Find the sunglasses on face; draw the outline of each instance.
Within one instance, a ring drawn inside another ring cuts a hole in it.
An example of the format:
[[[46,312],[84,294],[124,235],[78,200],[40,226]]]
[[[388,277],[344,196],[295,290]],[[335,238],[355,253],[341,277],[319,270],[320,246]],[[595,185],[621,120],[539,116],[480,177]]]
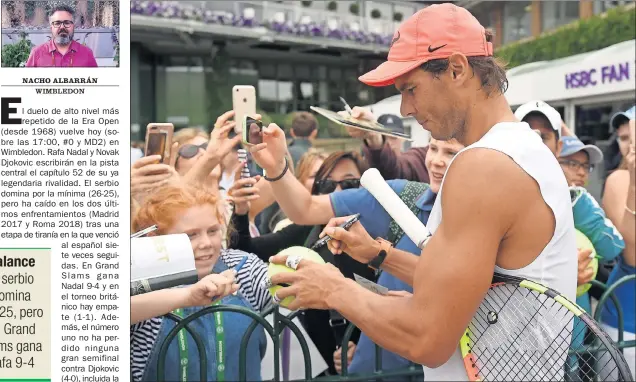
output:
[[[317,187],[319,194],[327,194],[331,193],[335,191],[338,185],[339,185],[342,190],[358,188],[360,187],[360,179],[347,179],[339,181],[330,180],[326,179],[318,182]]]
[[[66,27],[70,27],[74,24],[73,21],[66,20],[64,21],[56,21],[51,23],[52,26],[56,28],[60,28],[63,24],[65,28]]]
[[[187,144],[183,145],[178,151],[179,157],[183,157],[187,159],[188,159],[192,158],[198,154],[200,148],[201,149],[206,150],[208,145],[208,141],[199,145]]]

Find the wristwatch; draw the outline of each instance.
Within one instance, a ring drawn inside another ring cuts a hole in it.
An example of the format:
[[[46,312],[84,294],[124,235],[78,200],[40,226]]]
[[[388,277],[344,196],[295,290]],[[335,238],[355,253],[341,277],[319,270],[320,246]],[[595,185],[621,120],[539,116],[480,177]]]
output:
[[[371,268],[375,270],[379,270],[381,265],[385,260],[390,250],[393,246],[391,242],[379,237],[375,239],[380,245],[381,250],[376,257],[367,264]]]

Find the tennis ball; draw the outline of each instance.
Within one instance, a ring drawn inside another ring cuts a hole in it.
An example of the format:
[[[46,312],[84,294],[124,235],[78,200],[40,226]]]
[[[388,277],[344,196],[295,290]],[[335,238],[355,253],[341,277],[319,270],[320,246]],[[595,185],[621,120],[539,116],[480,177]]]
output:
[[[307,259],[320,264],[325,264],[325,262],[321,256],[316,252],[308,248],[299,246],[295,246],[286,249],[278,253],[278,255],[293,255],[300,256],[304,259]],[[269,263],[268,268],[268,276],[270,280],[273,275],[283,272],[295,272],[295,270],[284,265]],[[280,302],[279,306],[287,307],[290,303],[294,301],[294,296],[288,296]],[[275,285],[269,288],[269,291],[272,296],[283,286]]]
[[[593,258],[589,265],[593,268],[593,278],[595,278],[598,271],[598,260],[596,257],[597,255],[593,245],[589,239],[582,233],[576,229],[576,243],[578,249],[591,249]],[[591,287],[591,283],[587,283],[577,287],[577,297],[581,296],[587,292]]]

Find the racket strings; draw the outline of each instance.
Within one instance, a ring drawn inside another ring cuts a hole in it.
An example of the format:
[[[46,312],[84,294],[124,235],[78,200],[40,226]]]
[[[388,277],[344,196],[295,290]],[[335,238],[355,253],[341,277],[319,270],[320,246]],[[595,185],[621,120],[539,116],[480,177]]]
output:
[[[559,302],[544,294],[512,284],[504,284],[491,287],[467,330],[468,342],[468,362],[466,366],[471,380],[533,380],[544,381],[563,380],[574,381],[621,380],[618,360],[610,339],[588,316],[583,321]],[[577,344],[575,351],[570,349]]]
[[[609,380],[620,380],[624,379],[619,368],[620,357],[617,350],[603,345],[613,343],[598,326],[590,320],[590,323],[581,320],[581,324],[576,325],[577,329],[573,336],[573,350],[570,356],[570,361],[573,369],[570,373],[571,380],[582,381]]]
[[[532,294],[529,290],[506,284],[492,288],[488,293],[476,316],[471,323],[470,330],[473,334],[472,343],[472,352],[477,373],[483,380],[548,380],[561,379],[562,369],[553,366],[565,358],[567,346],[560,348],[556,341],[561,327],[565,326],[571,321],[571,317],[564,322],[563,318],[564,314],[556,314],[559,307],[543,295]],[[549,329],[553,325],[557,330]]]
[[[493,325],[488,328],[495,329],[495,333],[491,332],[485,332],[485,334],[489,334],[491,343],[496,343],[501,338],[513,338],[505,348],[497,347],[494,353],[488,357],[488,362],[484,363],[484,368],[488,370],[496,370],[505,369],[510,354],[516,354],[513,348],[524,341],[531,340],[530,348],[534,349],[539,346],[535,341],[535,337],[531,337],[520,341],[521,333],[527,333],[530,325],[537,320],[537,315],[541,312],[537,308],[530,317],[526,317],[525,324],[515,332],[511,331],[508,325]],[[501,311],[508,301],[515,300],[512,305],[520,305],[525,303],[514,293],[516,289],[510,288],[498,288],[497,293],[490,293],[492,300],[497,302],[497,307],[487,302],[486,305],[495,311]],[[516,377],[521,374],[525,374],[520,362],[509,363],[513,365],[505,375],[510,375],[513,370]],[[518,315],[516,311],[512,311],[515,313],[514,321],[519,322],[523,322],[523,318]],[[494,360],[494,363],[490,362]]]

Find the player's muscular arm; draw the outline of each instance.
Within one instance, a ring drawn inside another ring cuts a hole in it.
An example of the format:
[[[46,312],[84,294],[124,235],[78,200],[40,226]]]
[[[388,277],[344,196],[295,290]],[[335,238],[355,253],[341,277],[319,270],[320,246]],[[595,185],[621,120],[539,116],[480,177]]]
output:
[[[472,149],[463,153],[455,160],[446,177],[442,202],[444,213],[442,223],[423,251],[414,275],[414,293],[412,297],[387,297],[379,296],[358,287],[351,281],[330,297],[329,306],[339,311],[379,345],[388,350],[399,354],[413,361],[429,367],[436,367],[446,362],[458,345],[460,337],[474,315],[490,285],[500,243],[513,222],[515,215],[531,196],[524,188],[533,191],[531,179],[505,155],[491,150],[481,149]]]

